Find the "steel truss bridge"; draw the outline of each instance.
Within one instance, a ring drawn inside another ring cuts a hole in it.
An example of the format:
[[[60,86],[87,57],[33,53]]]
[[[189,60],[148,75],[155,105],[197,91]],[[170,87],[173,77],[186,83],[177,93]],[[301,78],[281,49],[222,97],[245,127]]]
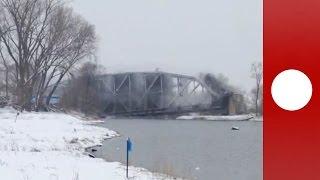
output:
[[[100,77],[100,87],[102,95],[101,96],[106,105],[104,112],[109,115],[127,115],[136,116],[157,115],[180,114],[194,112],[226,111],[226,96],[214,91],[203,82],[195,77],[177,74],[162,72],[133,72],[131,73],[108,74]]]

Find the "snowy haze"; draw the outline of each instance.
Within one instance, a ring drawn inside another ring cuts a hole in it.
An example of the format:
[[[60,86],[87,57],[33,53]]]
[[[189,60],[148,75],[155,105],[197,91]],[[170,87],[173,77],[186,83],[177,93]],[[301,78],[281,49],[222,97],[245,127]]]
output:
[[[256,0],[144,0],[73,0],[72,4],[76,12],[82,15],[91,23],[95,25],[99,39],[98,59],[105,66],[109,72],[142,71],[152,71],[158,68],[163,71],[193,75],[203,72],[213,73],[217,74],[221,73],[227,76],[231,83],[248,91],[254,86],[254,82],[250,77],[250,66],[253,61],[262,61],[262,0]]]

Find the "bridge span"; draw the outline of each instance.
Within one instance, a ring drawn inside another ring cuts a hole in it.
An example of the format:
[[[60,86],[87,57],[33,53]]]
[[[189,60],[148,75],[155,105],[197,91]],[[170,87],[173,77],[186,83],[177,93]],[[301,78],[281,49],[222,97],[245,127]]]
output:
[[[128,73],[107,74],[100,77],[100,85],[103,90],[101,97],[105,105],[104,113],[110,115],[127,115],[134,116],[157,115],[181,114],[193,112],[200,112],[226,114],[230,114],[230,104],[233,94],[225,91],[219,92],[208,86],[206,82],[195,77],[185,75],[163,72],[126,72]]]

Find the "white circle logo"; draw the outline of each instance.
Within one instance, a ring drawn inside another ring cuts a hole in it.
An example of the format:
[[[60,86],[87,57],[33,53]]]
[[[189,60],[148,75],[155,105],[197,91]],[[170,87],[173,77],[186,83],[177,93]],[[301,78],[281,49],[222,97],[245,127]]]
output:
[[[284,71],[277,75],[277,76],[273,81],[271,91],[273,99],[277,105],[283,109],[290,111],[296,111],[301,109],[307,105],[310,100],[312,96],[312,84],[310,80],[303,72],[296,70],[290,69],[292,70],[288,70]]]

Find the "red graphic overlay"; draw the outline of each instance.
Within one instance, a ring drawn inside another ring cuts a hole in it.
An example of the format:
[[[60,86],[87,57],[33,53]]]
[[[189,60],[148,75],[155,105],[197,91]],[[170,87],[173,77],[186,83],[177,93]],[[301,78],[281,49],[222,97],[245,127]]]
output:
[[[320,180],[320,99],[319,95],[320,91],[319,87],[320,83],[320,0],[265,0],[264,3],[264,180]],[[296,69],[305,73],[311,80],[313,87],[313,95],[311,100],[306,107],[298,111],[292,112],[286,111],[278,107],[273,100],[271,94],[271,88],[272,82],[276,75],[287,69]]]

